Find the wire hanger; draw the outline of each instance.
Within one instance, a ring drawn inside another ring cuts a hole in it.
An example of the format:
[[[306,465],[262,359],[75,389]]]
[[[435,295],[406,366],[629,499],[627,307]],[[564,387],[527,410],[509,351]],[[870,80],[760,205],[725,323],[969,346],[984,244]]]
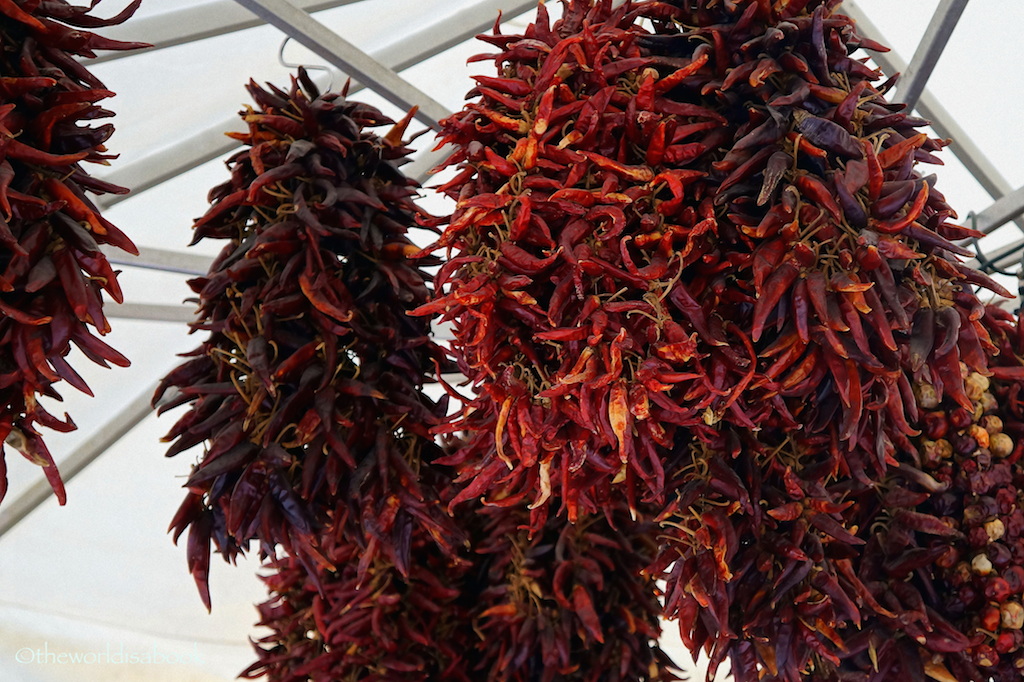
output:
[[[295,63],[291,63],[286,60],[284,55],[287,44],[293,38],[289,35],[286,35],[280,46],[278,54],[278,61],[284,68],[293,69],[304,68],[307,72],[312,71],[320,71],[325,72],[328,76],[328,82],[325,88],[321,88],[323,92],[332,92],[334,84],[335,72],[330,66],[324,65],[314,65]]]
[[[1006,270],[998,267],[994,261],[988,259],[981,249],[979,238],[973,236],[969,242],[976,254],[976,258],[982,270],[1006,276],[1020,278],[1022,273]],[[971,227],[976,229],[977,221],[976,213],[972,212],[967,215],[971,223]]]

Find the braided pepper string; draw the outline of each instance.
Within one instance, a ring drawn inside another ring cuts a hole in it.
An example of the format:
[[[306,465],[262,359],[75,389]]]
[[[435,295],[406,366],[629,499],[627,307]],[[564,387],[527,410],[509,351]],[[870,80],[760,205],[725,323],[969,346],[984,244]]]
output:
[[[977,411],[977,378],[990,375],[995,347],[974,284],[1008,297],[1001,286],[959,262],[971,254],[954,242],[975,233],[948,221],[956,215],[916,164],[939,162],[933,154],[944,144],[914,130],[926,123],[887,103],[876,72],[851,54],[858,48],[885,49],[858,36],[853,22],[837,11],[837,2],[656,2],[639,9],[655,23],[655,34],[640,40],[664,74],[696,62],[704,64],[665,96],[714,110],[729,121],[716,135],[705,182],[712,183],[718,230],[703,260],[706,270],[681,275],[711,325],[729,323],[744,331],[754,352],[748,366],[723,357],[712,373],[730,408],[705,413],[705,425],[676,447],[677,459],[667,466],[676,497],[660,516],[669,540],[652,570],[669,570],[666,615],[678,618],[686,644],[711,653],[711,668],[730,658],[736,680],[891,680],[923,677],[968,679],[966,651],[972,646],[974,662],[994,662],[970,621],[942,605],[935,592],[947,577],[937,561],[959,529],[936,516],[932,498],[947,486],[923,471],[920,436],[924,409]],[[696,353],[715,353],[713,339],[698,337]]]

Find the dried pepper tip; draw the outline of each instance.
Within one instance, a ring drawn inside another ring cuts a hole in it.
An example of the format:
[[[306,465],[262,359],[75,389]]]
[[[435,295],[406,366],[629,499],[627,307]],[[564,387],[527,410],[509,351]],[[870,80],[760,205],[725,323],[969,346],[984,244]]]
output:
[[[99,246],[106,244],[138,254],[130,239],[102,216],[87,194],[122,193],[129,191],[89,176],[80,163],[107,163],[105,142],[113,134],[114,125],[89,126],[90,120],[112,114],[96,103],[113,95],[77,58],[94,56],[92,49],[134,49],[144,44],[110,41],[84,29],[123,23],[136,10],[138,0],[107,21],[91,16],[89,7],[74,7],[61,0],[17,4],[9,0],[0,3],[0,36],[8,48],[0,59],[0,186],[0,240],[5,254],[0,260],[0,338],[4,360],[0,365],[0,397],[5,407],[0,413],[0,439],[42,468],[61,505],[66,497],[57,468],[37,426],[64,432],[77,428],[66,414],[63,421],[46,411],[38,397],[61,399],[54,385],[62,380],[91,396],[88,385],[66,359],[73,343],[96,364],[127,366],[128,360],[93,335],[111,331],[103,310],[103,291],[118,303],[124,299],[115,274]],[[6,470],[0,448],[0,500],[6,490]]]

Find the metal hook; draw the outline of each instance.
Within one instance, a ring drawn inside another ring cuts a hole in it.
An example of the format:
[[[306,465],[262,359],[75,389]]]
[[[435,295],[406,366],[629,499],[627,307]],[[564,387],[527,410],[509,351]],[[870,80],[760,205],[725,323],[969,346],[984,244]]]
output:
[[[283,67],[291,69],[303,68],[307,71],[322,71],[328,74],[328,84],[322,91],[329,92],[333,91],[334,79],[334,71],[331,67],[324,65],[310,65],[287,62],[284,55],[286,46],[291,39],[291,35],[286,35],[281,44],[278,55],[278,61]]]
[[[1017,273],[1018,285],[1018,306],[1014,313],[1019,316],[1024,308],[1024,255],[1022,255],[1021,268]]]
[[[1016,277],[1019,281],[1024,270],[1020,272],[1013,272],[999,268],[995,263],[986,257],[981,248],[979,238],[973,236],[970,240],[970,244],[975,252],[980,268],[984,270],[1006,276]],[[976,228],[977,218],[975,212],[970,212],[967,217],[970,219],[972,228]]]

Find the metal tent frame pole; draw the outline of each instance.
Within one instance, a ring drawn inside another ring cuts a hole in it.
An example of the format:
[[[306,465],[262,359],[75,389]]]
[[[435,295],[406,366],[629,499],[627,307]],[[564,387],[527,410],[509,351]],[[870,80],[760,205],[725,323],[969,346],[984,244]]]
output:
[[[185,305],[153,304],[127,302],[122,304],[111,306],[105,313],[109,318],[174,323],[180,325],[192,323],[197,319],[195,309]]]
[[[239,125],[237,116],[231,116],[211,127],[182,139],[173,145],[126,164],[103,176],[104,180],[131,188],[132,192],[127,195],[104,195],[96,200],[97,205],[104,209],[136,196],[164,182],[225,154],[238,147],[238,142],[226,137],[225,133],[237,130]],[[500,10],[508,18],[518,16],[536,6],[536,0],[482,0],[463,10],[455,17],[445,17],[410,34],[398,37],[394,42],[370,53],[371,57],[397,72],[426,60],[468,39],[492,26]],[[363,89],[364,85],[355,83],[350,89],[351,96]]]
[[[439,121],[450,113],[448,109],[427,94],[404,79],[391,69],[333,31],[313,17],[309,13],[285,0],[235,0],[241,5],[284,32],[335,67],[349,74],[402,110],[408,110],[417,107],[416,119],[436,130]]]
[[[955,119],[926,88],[922,88],[916,107],[921,114],[932,122],[932,126],[939,135],[953,139],[950,149],[992,197],[996,199],[1010,192],[1013,188],[988,159],[984,153],[971,139],[964,129],[957,124]],[[885,44],[884,35],[857,5],[853,0],[848,0],[842,6],[843,10],[856,21],[864,34]],[[889,76],[907,71],[907,64],[895,52],[881,53],[872,52],[871,57]]]
[[[1024,214],[1024,187],[1010,192],[996,200],[992,205],[975,215],[975,228],[984,233],[989,234],[999,227],[1023,214]]]
[[[265,19],[299,39],[317,42],[321,51],[341,46],[346,55],[324,58],[346,67],[353,59],[372,70],[363,72],[364,78],[383,67],[391,84],[404,90],[404,101],[419,92],[386,66],[401,69],[430,57],[486,28],[503,3],[493,1],[482,2],[460,13],[458,22],[445,21],[442,26],[451,27],[446,34],[433,25],[399,42],[397,55],[390,47],[379,51],[388,55],[388,61],[379,63],[315,21],[304,9],[343,4],[352,0],[331,3],[301,0],[298,6],[282,0],[234,0],[214,3],[218,16],[232,18],[225,10],[225,4],[252,5],[261,17],[243,24],[235,17],[233,26],[244,27]],[[902,100],[917,107],[941,136],[953,138],[952,151],[996,201],[1013,192],[1013,188],[925,86],[955,26],[966,6],[967,0],[942,0],[909,66],[895,53],[877,53],[873,58],[888,73],[906,72],[900,87]],[[135,179],[136,194],[235,147],[235,142],[222,134],[237,124],[233,118],[223,124],[201,132],[175,146],[111,173],[109,180],[124,183],[129,178]],[[210,260],[167,251],[149,250],[137,259],[118,258],[117,264],[202,275]],[[406,170],[422,182],[428,170],[443,158],[444,150],[423,153]],[[882,33],[851,0],[843,7],[867,33],[885,43]],[[983,212],[979,225],[987,234],[1006,222],[992,222],[988,217],[1005,214],[1005,202],[998,207]],[[1024,246],[1024,241],[1010,248],[999,249],[991,258],[994,263],[1008,258]],[[532,7],[533,0],[528,0],[508,9],[514,16]],[[105,207],[124,199],[123,195],[103,197],[100,203]],[[428,38],[435,40],[427,50],[415,49]],[[1024,231],[1021,211],[1010,214]],[[225,18],[219,25],[223,31],[228,24]],[[182,259],[190,260],[189,265],[181,266]],[[437,114],[445,110],[437,104]],[[236,11],[247,11],[239,6]]]
[[[921,89],[915,108],[931,122],[934,130],[942,137],[953,139],[949,148],[996,203],[976,215],[977,225],[987,234],[1011,220],[1024,232],[1024,221],[1020,217],[1024,212],[1024,192],[1015,189],[1005,178],[949,112],[925,86],[923,81],[919,81]],[[844,12],[855,19],[864,34],[884,44],[886,41],[883,34],[857,5],[855,0],[847,0],[842,7]],[[872,54],[872,59],[889,75],[906,72],[909,66],[894,52]],[[1024,239],[999,249],[987,255],[986,261],[996,266],[1012,257],[1016,258],[1024,244]],[[950,0],[944,0],[933,18],[932,25],[946,23],[942,15],[945,10],[955,11]],[[918,48],[914,56],[927,53],[931,50]],[[931,42],[938,40],[936,28]]]
[[[1011,193],[1014,187],[992,164],[971,137],[927,88],[923,88],[915,108],[931,122],[935,131],[944,137],[951,137],[950,151],[971,173],[994,200]],[[843,5],[843,11],[853,17],[866,35],[880,42],[885,43],[885,37],[853,0],[847,0]],[[890,76],[905,72],[908,65],[894,52],[872,52],[871,57]]]
[[[942,0],[931,20],[909,64],[897,86],[897,101],[907,104],[909,109],[913,109],[945,48],[954,29],[967,5],[968,0]]]
[[[101,250],[112,265],[126,266],[194,276],[201,276],[207,274],[214,258],[184,251],[180,251],[147,247],[138,247],[139,256],[132,256],[114,247],[106,246],[101,246]]]
[[[217,0],[217,1],[169,11],[155,16],[133,19],[123,24],[104,28],[103,36],[118,40],[144,42],[149,43],[153,47],[130,51],[103,52],[88,62],[92,65],[132,56],[141,52],[167,48],[263,25],[262,20],[237,4],[234,0]],[[309,12],[317,12],[363,1],[359,0],[296,0],[296,5]]]

